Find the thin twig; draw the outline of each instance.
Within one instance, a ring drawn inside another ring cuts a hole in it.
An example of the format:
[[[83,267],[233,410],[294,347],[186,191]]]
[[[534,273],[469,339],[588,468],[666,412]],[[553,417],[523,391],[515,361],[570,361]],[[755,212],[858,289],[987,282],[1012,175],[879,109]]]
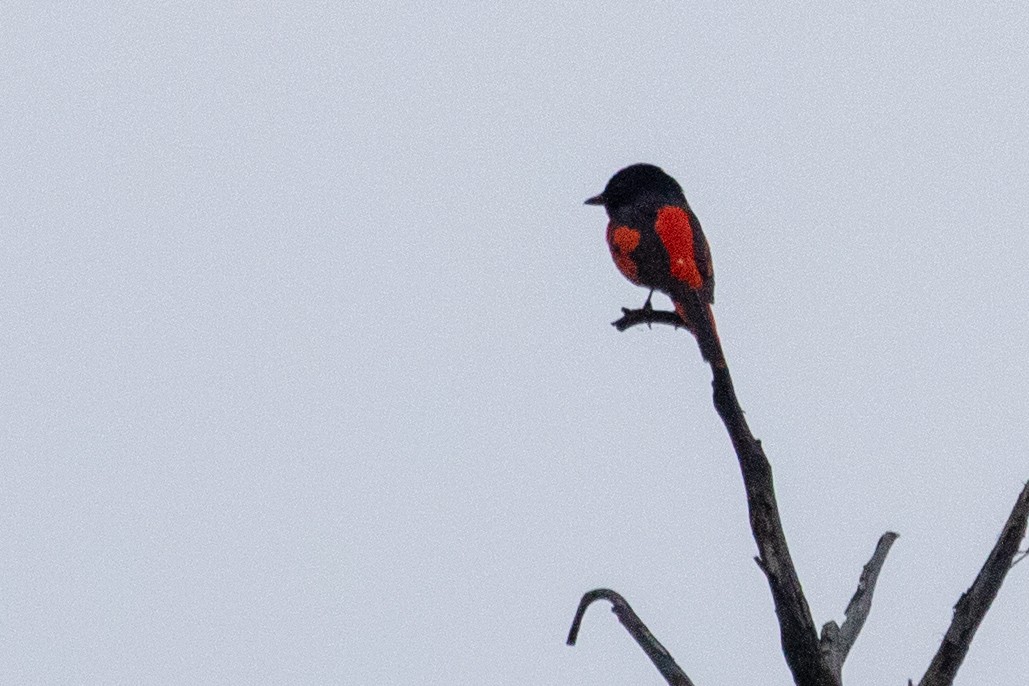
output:
[[[969,648],[979,626],[997,595],[1025,534],[1029,512],[1029,483],[1026,482],[1006,522],[998,540],[972,585],[960,598],[955,606],[953,619],[941,645],[918,686],[950,686]]]
[[[623,316],[611,324],[619,331],[624,331],[633,326],[644,324],[650,325],[655,323],[670,325],[676,328],[684,328],[683,319],[674,311],[655,310],[649,307],[637,309],[622,308]]]
[[[842,667],[870,612],[874,591],[878,576],[892,545],[899,536],[893,532],[887,532],[880,537],[871,559],[864,565],[859,579],[858,586],[845,611],[845,620],[841,628],[830,620],[823,628],[820,644],[823,655],[836,674],[837,679],[842,681]]]
[[[575,645],[583,617],[587,608],[595,601],[602,598],[612,603],[612,610],[630,634],[643,649],[670,686],[694,686],[669,653],[653,635],[621,595],[611,589],[596,589],[584,594],[577,609],[567,640],[567,645]]]

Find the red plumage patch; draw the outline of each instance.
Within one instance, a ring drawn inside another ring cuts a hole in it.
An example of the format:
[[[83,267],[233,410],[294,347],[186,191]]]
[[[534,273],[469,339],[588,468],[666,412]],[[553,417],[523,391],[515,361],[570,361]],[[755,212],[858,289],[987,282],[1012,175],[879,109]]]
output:
[[[699,290],[703,285],[703,279],[698,268],[694,251],[693,232],[688,213],[682,208],[670,205],[662,207],[658,212],[655,227],[656,232],[667,250],[670,260],[670,270],[673,277],[687,284],[694,290]]]
[[[637,266],[631,257],[631,253],[635,250],[639,243],[641,237],[639,232],[624,226],[616,226],[613,222],[608,225],[607,239],[613,260],[621,273],[629,280],[634,283],[639,284]]]

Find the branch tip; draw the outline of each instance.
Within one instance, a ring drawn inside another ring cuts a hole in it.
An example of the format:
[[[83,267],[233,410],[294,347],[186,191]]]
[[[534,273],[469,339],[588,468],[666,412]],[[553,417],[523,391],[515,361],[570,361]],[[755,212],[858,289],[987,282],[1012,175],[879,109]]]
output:
[[[584,594],[577,609],[567,641],[567,645],[575,645],[582,619],[588,606],[602,597],[612,603],[612,611],[617,615],[620,622],[645,652],[668,683],[672,686],[694,686],[672,657],[640,619],[621,595],[611,589],[595,589]]]
[[[620,595],[613,591],[608,589],[595,589],[583,595],[577,608],[566,642],[567,645],[574,646],[576,642],[583,618],[587,608],[595,601],[601,598],[608,598],[613,604],[616,599],[621,599]]]
[[[838,626],[833,622],[829,622],[824,626],[820,640],[820,648],[823,656],[828,662],[838,680],[842,678],[842,667],[870,612],[875,586],[880,572],[890,549],[899,536],[896,532],[886,532],[880,537],[872,556],[862,569],[859,579],[857,589],[845,609],[845,619],[842,626]]]

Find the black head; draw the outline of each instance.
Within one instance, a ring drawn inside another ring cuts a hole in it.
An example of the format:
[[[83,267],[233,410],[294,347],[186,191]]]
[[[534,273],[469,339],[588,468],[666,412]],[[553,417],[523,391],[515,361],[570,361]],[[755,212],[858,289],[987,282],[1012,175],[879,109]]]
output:
[[[610,215],[621,208],[642,203],[655,205],[685,203],[685,196],[679,184],[659,167],[648,164],[634,164],[619,171],[610,180],[602,193],[585,201],[588,205],[604,205]]]

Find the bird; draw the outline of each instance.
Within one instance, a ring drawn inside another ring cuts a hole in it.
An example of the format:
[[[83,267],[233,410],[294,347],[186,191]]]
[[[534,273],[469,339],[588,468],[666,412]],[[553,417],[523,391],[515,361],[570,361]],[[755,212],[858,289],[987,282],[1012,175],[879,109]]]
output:
[[[684,326],[696,338],[704,359],[714,367],[725,368],[725,362],[712,309],[715,281],[710,249],[698,219],[690,207],[679,183],[659,167],[651,164],[639,163],[623,168],[612,176],[602,193],[586,200],[584,204],[603,206],[609,218],[606,239],[616,267],[631,283],[651,289],[643,309],[650,309],[650,300],[655,290],[669,295]]]

